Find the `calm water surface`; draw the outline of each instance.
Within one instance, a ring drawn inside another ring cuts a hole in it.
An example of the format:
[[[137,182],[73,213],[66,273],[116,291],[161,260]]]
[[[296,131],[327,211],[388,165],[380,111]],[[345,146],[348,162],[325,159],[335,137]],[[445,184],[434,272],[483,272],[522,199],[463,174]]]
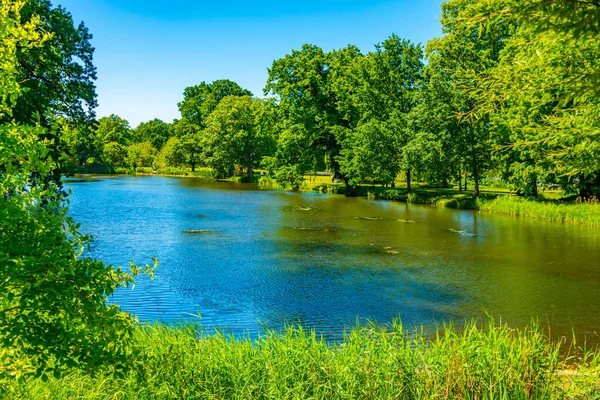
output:
[[[91,255],[113,264],[150,263],[153,256],[160,259],[155,282],[142,277],[134,289],[120,290],[113,300],[144,321],[200,320],[209,328],[216,327],[238,334],[256,334],[263,326],[278,329],[290,322],[299,322],[333,339],[359,319],[385,324],[400,316],[405,326],[432,327],[445,321],[462,321],[491,314],[517,327],[527,324],[534,316],[551,329],[552,337],[570,336],[573,328],[580,337],[597,344],[600,340],[600,229],[510,217],[337,196],[262,190],[252,185],[208,182],[198,179],[154,177],[120,177],[68,182],[72,190],[71,213],[81,225],[81,231],[95,236]]]

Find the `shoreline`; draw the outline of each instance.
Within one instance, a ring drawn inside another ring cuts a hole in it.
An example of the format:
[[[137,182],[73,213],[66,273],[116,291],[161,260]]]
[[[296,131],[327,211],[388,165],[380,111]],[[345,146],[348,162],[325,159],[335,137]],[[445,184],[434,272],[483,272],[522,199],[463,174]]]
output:
[[[472,191],[460,191],[449,188],[423,188],[416,187],[410,193],[401,187],[393,188],[369,186],[361,186],[356,189],[356,196],[373,200],[395,201],[409,204],[426,205],[434,207],[473,211],[556,222],[600,227],[600,202],[596,201],[586,202],[562,201],[539,198],[526,198],[498,190],[483,190],[479,197],[473,196]],[[210,176],[202,175],[151,173],[137,172],[133,175],[129,174],[73,174],[73,178],[93,177],[91,178],[130,176],[155,176],[179,178],[213,179],[218,182],[242,183],[240,179],[216,179]],[[302,192],[315,192],[334,195],[344,195],[347,188],[343,185],[305,182],[297,191]],[[277,184],[269,178],[259,178],[257,182],[251,183],[263,189],[284,191],[288,190]]]

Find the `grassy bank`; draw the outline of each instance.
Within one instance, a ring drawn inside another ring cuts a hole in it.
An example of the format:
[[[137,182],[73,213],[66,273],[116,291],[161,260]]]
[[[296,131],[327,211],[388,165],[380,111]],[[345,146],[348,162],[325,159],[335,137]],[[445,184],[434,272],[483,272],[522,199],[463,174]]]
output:
[[[163,325],[143,326],[137,330],[134,340],[137,348],[133,356],[137,365],[123,378],[99,374],[91,376],[75,371],[58,380],[52,379],[45,383],[38,379],[4,385],[6,399],[166,399],[177,398],[194,399],[416,399],[591,399],[600,397],[599,367],[600,357],[588,355],[567,366],[561,362],[559,345],[551,344],[535,325],[525,329],[515,330],[491,322],[482,328],[472,323],[459,331],[450,327],[441,330],[437,337],[430,340],[419,334],[405,332],[399,323],[386,328],[363,327],[352,330],[341,343],[331,344],[319,339],[315,334],[298,328],[289,329],[283,334],[268,332],[255,341],[199,333],[195,326],[169,327]]]
[[[484,211],[501,214],[540,219],[568,223],[575,223],[596,226],[600,226],[600,201],[595,201],[582,202],[550,199],[542,197],[534,198],[519,197],[495,190],[485,190],[477,199],[470,193],[462,193],[454,189],[415,188],[410,194],[405,189],[375,188],[360,188],[357,194],[373,199],[398,201],[416,204],[434,205],[440,207],[459,209]]]
[[[564,202],[549,200],[534,200],[512,196],[499,196],[491,200],[477,201],[477,209],[497,213],[543,219],[562,222],[585,224],[596,226],[600,226],[600,202],[596,201],[583,203],[579,202]]]
[[[208,168],[196,168],[193,172],[187,168],[181,168],[173,167],[159,168],[158,170],[154,170],[150,167],[139,167],[135,170],[134,174],[143,175],[162,175],[167,176],[190,177],[197,177],[208,178],[212,177],[212,169]]]

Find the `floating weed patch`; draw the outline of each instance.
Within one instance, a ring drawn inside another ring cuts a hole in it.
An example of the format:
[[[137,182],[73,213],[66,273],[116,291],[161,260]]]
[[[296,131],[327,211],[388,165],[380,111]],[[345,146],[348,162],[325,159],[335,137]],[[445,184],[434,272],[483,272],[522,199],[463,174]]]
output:
[[[383,220],[383,218],[379,217],[373,217],[361,216],[357,216],[359,217],[354,217],[355,219],[366,220],[375,221],[379,220]]]
[[[294,229],[302,231],[319,232],[337,232],[338,229],[335,227],[294,227]]]
[[[449,228],[448,231],[459,234],[463,236],[475,237],[476,235],[476,234],[468,232],[469,231],[463,230],[459,230],[451,228]]]
[[[295,211],[310,211],[311,209],[310,207],[306,207],[294,206],[293,209]]]
[[[193,234],[200,235],[212,233],[214,232],[214,230],[206,229],[202,229],[198,230],[183,230],[182,233],[189,234]]]
[[[399,254],[399,252],[395,250],[393,250],[393,248],[389,246],[385,246],[384,248],[383,246],[383,252],[389,254]]]

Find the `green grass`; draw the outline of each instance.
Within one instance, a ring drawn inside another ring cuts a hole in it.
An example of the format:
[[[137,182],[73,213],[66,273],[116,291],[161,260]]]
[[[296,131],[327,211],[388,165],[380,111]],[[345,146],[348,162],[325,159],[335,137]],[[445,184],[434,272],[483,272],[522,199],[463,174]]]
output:
[[[586,202],[563,202],[552,200],[534,199],[530,199],[513,196],[499,196],[494,199],[479,201],[477,205],[479,210],[518,216],[528,217],[568,223],[576,223],[596,226],[600,226],[600,202],[596,201]]]
[[[212,176],[212,169],[203,167],[197,168],[192,172],[190,168],[174,167],[170,167],[160,168],[155,170],[151,167],[137,167],[134,174],[144,175],[148,175],[155,174],[159,175],[176,176],[181,176],[200,177],[204,178]]]
[[[45,383],[38,379],[31,379],[19,384],[11,382],[4,386],[6,399],[298,399],[553,399],[570,398],[591,399],[600,398],[599,366],[600,358],[590,353],[566,366],[561,360],[560,347],[549,342],[534,323],[526,329],[514,330],[491,320],[485,327],[471,322],[459,331],[451,326],[443,328],[432,338],[419,333],[405,331],[400,323],[381,328],[373,326],[359,327],[349,332],[341,343],[327,343],[315,334],[298,327],[287,329],[282,335],[269,330],[257,340],[237,339],[220,334],[208,335],[192,325],[173,327],[162,325],[143,326],[138,329],[134,339],[137,349],[132,357],[137,366],[122,378],[97,373],[91,376],[75,371],[59,379],[51,379]]]
[[[434,205],[438,207],[481,211],[554,221],[566,223],[575,223],[596,226],[600,226],[600,201],[581,202],[561,200],[555,192],[550,192],[550,197],[527,198],[511,195],[505,190],[501,189],[484,188],[478,198],[474,197],[472,192],[460,192],[455,189],[417,187],[413,189],[412,193],[407,193],[405,188],[361,187],[358,191],[358,195],[365,196],[371,199],[399,201],[414,204]],[[327,188],[318,188],[314,190],[328,192]],[[345,188],[341,187],[338,191],[343,192]]]

